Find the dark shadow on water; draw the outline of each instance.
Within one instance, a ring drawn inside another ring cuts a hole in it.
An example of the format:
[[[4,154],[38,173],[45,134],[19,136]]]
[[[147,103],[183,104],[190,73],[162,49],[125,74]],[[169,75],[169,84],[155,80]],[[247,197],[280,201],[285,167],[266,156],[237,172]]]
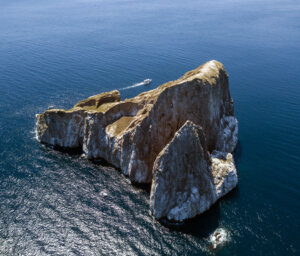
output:
[[[112,165],[108,162],[105,160],[101,158],[97,159],[90,159],[89,161],[95,165],[103,167],[112,167],[118,171],[120,171],[119,169]]]
[[[82,149],[81,147],[77,148],[68,148],[54,147],[53,149],[63,154],[73,156],[80,156],[82,153]]]
[[[74,156],[79,156],[83,153],[82,148],[83,147],[73,148],[69,148],[57,146],[53,146],[49,144],[43,143],[42,143],[44,150],[48,150],[46,151],[53,150],[59,152],[65,155]]]
[[[220,212],[220,205],[218,202],[212,206],[209,210],[193,218],[188,220],[181,223],[171,222],[166,219],[165,218],[160,220],[160,223],[164,226],[173,231],[175,231],[195,236],[195,237],[206,238],[219,226]]]
[[[130,184],[132,184],[134,188],[139,189],[145,190],[149,195],[150,197],[151,187],[151,182],[150,184],[144,183],[137,183],[133,182]]]
[[[242,143],[241,145],[240,141],[238,141],[237,146],[234,152],[233,153],[233,157],[236,164],[240,159],[242,155]]]
[[[240,195],[239,193],[239,189],[238,184],[234,189],[224,196],[218,200],[218,202],[221,201],[219,202],[225,201],[223,202],[227,201],[230,201],[238,199]]]

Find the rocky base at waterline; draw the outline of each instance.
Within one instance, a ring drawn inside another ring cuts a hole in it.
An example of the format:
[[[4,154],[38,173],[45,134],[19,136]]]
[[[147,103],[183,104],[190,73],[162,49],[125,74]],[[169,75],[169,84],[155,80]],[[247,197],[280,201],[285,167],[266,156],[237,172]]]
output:
[[[215,151],[211,155],[208,153],[205,136],[201,127],[188,120],[176,133],[171,141],[160,153],[156,159],[153,168],[153,179],[151,188],[150,203],[150,210],[156,218],[166,217],[171,220],[180,221],[193,217],[209,209],[211,205],[237,185],[237,175],[233,160],[231,153]]]
[[[79,102],[71,110],[55,109],[50,109],[41,114],[36,115],[37,122],[37,137],[40,142],[54,146],[69,148],[81,148],[88,159],[103,159],[118,168],[134,182],[141,183],[152,183],[150,202],[150,210],[156,218],[166,217],[171,220],[179,221],[196,216],[206,210],[221,197],[234,188],[237,183],[237,174],[231,153],[237,145],[238,127],[237,121],[234,116],[233,101],[230,95],[228,80],[228,76],[222,64],[216,61],[210,61],[187,73],[177,80],[166,83],[153,90],[142,93],[133,98],[122,101],[119,91],[113,91],[96,95]]]

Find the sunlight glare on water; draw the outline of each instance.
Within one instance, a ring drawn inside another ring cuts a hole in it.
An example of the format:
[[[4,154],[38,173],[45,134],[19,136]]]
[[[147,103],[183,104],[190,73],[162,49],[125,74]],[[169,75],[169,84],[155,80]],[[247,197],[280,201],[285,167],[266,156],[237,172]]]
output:
[[[300,113],[299,97],[300,89],[298,76],[300,64],[300,3],[296,1],[263,0],[235,1],[231,0],[203,1],[190,0],[186,1],[87,0],[45,1],[31,0],[1,1],[0,16],[0,196],[0,255],[207,255],[211,253],[221,255],[299,255],[299,237],[300,181],[299,177]],[[204,214],[179,225],[155,221],[149,214],[149,188],[134,186],[114,168],[91,162],[79,155],[56,151],[41,145],[34,139],[35,114],[42,112],[52,105],[58,108],[70,108],[79,100],[106,91],[120,89],[123,100],[179,77],[212,58],[223,63],[230,77],[230,88],[235,106],[235,113],[239,121],[239,146],[235,155],[239,178],[239,186]],[[209,236],[220,227],[230,234],[230,239],[214,252],[210,250]],[[148,86],[131,86],[149,77],[154,80]]]

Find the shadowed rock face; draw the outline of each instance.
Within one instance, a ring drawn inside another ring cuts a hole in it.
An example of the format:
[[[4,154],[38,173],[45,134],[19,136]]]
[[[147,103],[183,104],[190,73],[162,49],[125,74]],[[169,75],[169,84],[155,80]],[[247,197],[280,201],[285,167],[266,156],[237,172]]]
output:
[[[229,90],[227,74],[222,64],[216,61],[210,61],[187,73],[177,80],[166,83],[153,90],[142,93],[134,98],[121,101],[120,93],[116,91],[99,94],[79,102],[71,110],[52,109],[36,116],[37,122],[37,137],[40,142],[56,146],[71,148],[81,148],[89,159],[101,158],[118,168],[134,182],[143,183],[151,183],[153,176],[153,167],[154,163],[163,150],[173,139],[176,132],[189,120],[195,125],[201,127],[205,141],[204,155],[215,150],[223,152],[232,152],[237,145],[237,121],[234,116],[233,105]],[[204,147],[201,140],[202,149]]]

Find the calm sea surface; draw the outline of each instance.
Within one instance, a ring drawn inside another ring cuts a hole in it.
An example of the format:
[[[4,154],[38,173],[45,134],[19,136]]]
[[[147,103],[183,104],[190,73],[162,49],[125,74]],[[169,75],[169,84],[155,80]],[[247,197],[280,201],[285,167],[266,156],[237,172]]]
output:
[[[94,0],[18,0],[0,2],[0,255],[206,255],[212,253],[220,255],[300,255],[300,42],[300,2],[295,0],[253,0],[249,1],[217,0],[213,1],[195,0],[180,1]],[[39,144],[34,138],[35,114],[41,112],[51,105],[61,108],[69,108],[80,99],[109,90],[120,89],[123,100],[178,77],[212,58],[221,61],[229,73],[231,93],[235,103],[235,112],[239,122],[239,146],[235,157],[240,181],[238,187],[206,213],[182,225],[168,226],[153,220],[148,211],[149,192],[142,188],[132,186],[125,177],[111,167],[97,165],[75,155],[54,151]],[[225,228],[230,235],[229,241],[218,251],[211,252],[206,238],[218,227]],[[151,77],[153,81],[150,87],[123,88]]]

